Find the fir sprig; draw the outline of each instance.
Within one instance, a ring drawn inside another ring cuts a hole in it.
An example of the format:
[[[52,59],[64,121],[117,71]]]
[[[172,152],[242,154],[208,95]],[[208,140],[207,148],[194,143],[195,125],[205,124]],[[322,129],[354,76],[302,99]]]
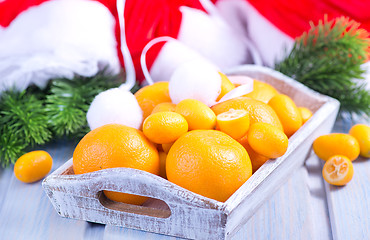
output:
[[[25,152],[27,148],[46,143],[56,137],[66,136],[70,137],[79,138],[89,131],[86,120],[86,113],[94,97],[99,93],[107,89],[118,86],[121,82],[120,78],[116,75],[110,75],[103,71],[92,77],[86,77],[76,76],[73,80],[63,79],[57,79],[51,80],[49,86],[44,91],[31,87],[22,92],[11,90],[2,93],[0,100],[0,162],[2,167],[6,167],[13,163]]]
[[[88,130],[86,119],[86,113],[92,101],[97,94],[105,90],[119,85],[118,77],[102,72],[93,77],[77,77],[73,80],[65,79],[56,79],[51,83],[50,92],[46,97],[46,107],[45,109],[46,113],[49,117],[49,125],[55,135],[59,137],[66,135],[71,136],[77,135],[80,136],[85,134]]]
[[[25,91],[19,93],[15,91],[11,90],[3,93],[0,102],[0,155],[1,165],[4,167],[14,162],[16,158],[23,154],[26,147],[33,146],[45,143],[51,139],[51,134],[47,124],[47,117],[44,111],[42,98],[41,100],[38,94],[28,93]]]
[[[369,58],[370,50],[370,46],[369,33],[364,30],[359,28],[360,24],[346,17],[342,17],[329,21],[325,15],[324,20],[315,25],[311,22],[311,29],[296,40],[294,45],[291,51],[285,59],[275,65],[275,69],[301,82],[314,90],[338,99],[341,103],[341,109],[348,112],[363,113],[370,116],[370,93],[364,89],[363,76],[364,71],[360,66]]]
[[[4,126],[6,126],[10,131],[14,132],[18,136],[25,139],[33,146],[36,144],[43,144],[51,138],[51,132],[48,130],[47,121],[43,107],[43,101],[34,94],[27,93],[24,91],[19,94],[13,91],[9,91],[2,96],[0,108],[1,120]]]

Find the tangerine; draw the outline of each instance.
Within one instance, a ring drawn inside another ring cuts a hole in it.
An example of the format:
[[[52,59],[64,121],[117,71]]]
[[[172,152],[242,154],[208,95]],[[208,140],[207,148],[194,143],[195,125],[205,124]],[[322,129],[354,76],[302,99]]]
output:
[[[162,148],[165,153],[168,153],[170,149],[174,143],[175,142],[170,142],[172,143],[168,143],[162,144]]]
[[[298,109],[302,118],[302,124],[306,123],[312,116],[313,115],[311,111],[307,108],[303,107],[298,107]]]
[[[246,135],[247,131],[248,131],[250,122],[248,113],[245,110],[241,109],[236,110],[232,109],[229,110],[229,111],[221,113],[222,114],[217,115],[217,129],[227,134],[233,138],[238,139]]]
[[[164,103],[160,103],[154,107],[153,111],[150,113],[153,114],[159,112],[169,111],[174,112],[175,110],[176,105],[170,102],[162,102]]]
[[[235,140],[226,134],[216,130],[195,130],[187,133],[178,139],[171,148],[167,156],[166,163],[166,171],[168,180],[180,186],[203,196],[224,202],[251,176],[252,172],[251,163],[247,151]]]
[[[349,181],[350,182],[353,176],[354,171],[352,162],[345,156],[340,155],[336,155],[329,158],[324,165],[322,172],[323,178],[330,184],[340,186],[346,185]]]
[[[189,130],[197,130],[202,129],[206,130],[210,129],[214,129],[216,125],[216,115],[207,105],[200,101],[193,99],[186,99],[179,102],[176,106],[175,111],[183,116],[187,121],[189,126]]]
[[[142,88],[137,91],[134,95],[136,98],[139,105],[143,112],[143,119],[144,119],[151,114],[156,105],[160,103],[167,102],[171,102],[171,99],[169,95],[169,83],[167,82],[157,82],[152,85],[149,85]]]
[[[250,146],[254,151],[268,158],[276,158],[284,155],[287,150],[288,146],[288,139],[284,132],[278,128],[270,124],[260,122],[262,123],[256,123],[251,125],[247,135],[247,139]]]
[[[353,161],[359,156],[360,151],[360,147],[358,142],[355,137],[348,134],[342,133],[333,133],[329,134],[320,136],[314,140],[313,145],[313,149],[317,156],[323,160],[326,161],[331,157],[335,155],[343,155]]]
[[[273,97],[272,97],[268,103],[274,110],[278,116],[283,126],[284,132],[288,137],[289,137],[295,133],[302,125],[302,118],[300,113],[296,105],[292,99],[288,96],[283,94],[278,94]]]
[[[161,177],[166,179],[167,178],[166,173],[166,163],[167,153],[160,151],[159,153],[160,165],[160,169],[159,176],[161,176]]]
[[[73,155],[73,169],[76,174],[80,174],[97,171],[103,169],[121,167],[139,169],[153,174],[158,175],[160,171],[160,163],[157,149],[144,135],[141,131],[133,128],[118,124],[107,124],[91,131],[84,136],[75,148]],[[108,191],[104,191],[104,194],[110,199],[118,202],[139,205],[146,201],[146,197],[123,193]]]
[[[38,150],[40,151],[35,151],[29,152],[25,154],[18,158],[14,166],[14,173],[17,179],[21,181],[26,183],[30,183],[35,182],[42,179],[48,174],[52,167],[52,157],[45,151]]]
[[[277,115],[273,109],[267,104],[258,100],[246,97],[236,97],[238,98],[231,99],[224,102],[219,103],[213,106],[212,109],[216,115],[218,115],[231,109],[242,109],[247,111],[249,115],[250,123],[251,124],[258,122],[263,122],[271,124],[283,130],[283,128],[279,119]]]
[[[359,144],[360,148],[360,155],[366,158],[370,158],[370,126],[368,126],[364,124],[355,124],[357,125],[352,126],[349,132],[350,135],[356,138]]]
[[[158,144],[169,143],[173,142],[179,138],[182,135],[188,131],[188,124],[185,118],[181,115],[175,112],[158,112],[151,115],[146,118],[143,124],[143,131],[146,137],[153,142]]]
[[[218,101],[226,94],[235,88],[234,84],[228,79],[226,75],[220,72],[219,73],[220,77],[221,75],[221,92],[216,100],[217,101]]]
[[[268,103],[271,98],[278,94],[278,91],[271,85],[267,83],[254,79],[253,82],[253,91],[243,96],[246,97],[248,97],[261,101],[265,103]]]
[[[240,139],[238,139],[238,141],[247,151],[251,161],[253,173],[257,171],[269,158],[255,152],[250,146],[247,139],[248,139],[246,134],[245,136]]]

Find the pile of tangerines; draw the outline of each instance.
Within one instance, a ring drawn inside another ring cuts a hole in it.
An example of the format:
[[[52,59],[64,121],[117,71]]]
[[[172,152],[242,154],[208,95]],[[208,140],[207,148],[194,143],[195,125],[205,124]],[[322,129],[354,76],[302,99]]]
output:
[[[183,99],[176,104],[171,101],[168,82],[159,82],[142,88],[134,95],[143,112],[143,121],[140,130],[120,124],[107,124],[93,130],[83,137],[75,149],[73,156],[73,169],[76,175],[110,168],[123,167],[143,170],[160,176],[190,191],[220,201],[225,201],[261,166],[268,160],[283,156],[288,147],[288,138],[296,132],[313,114],[309,109],[297,106],[289,96],[279,93],[272,85],[253,79],[253,90],[245,95],[217,103],[210,107],[200,101],[193,99]],[[331,184],[343,185],[349,182],[353,175],[352,161],[360,155],[370,158],[370,126],[360,124],[354,126],[348,134],[337,133],[321,136],[314,141],[313,148],[316,154],[326,162],[323,169],[323,178]],[[36,151],[24,155],[16,162],[14,170],[18,179],[25,182],[32,182],[43,178],[51,169],[52,159],[46,152]],[[103,191],[107,197],[115,201],[139,205],[146,201],[145,197],[109,191]],[[238,86],[231,81],[221,72],[221,89],[217,101]]]
[[[160,176],[184,188],[204,196],[220,201],[225,201],[264,163],[269,159],[273,159],[281,156],[286,152],[288,145],[288,138],[301,127],[303,123],[311,117],[312,113],[306,108],[298,108],[291,98],[278,92],[273,86],[254,79],[253,91],[241,97],[233,98],[216,104],[211,107],[200,101],[193,99],[185,99],[175,104],[171,101],[168,82],[158,82],[140,89],[135,96],[143,112],[143,123],[139,130],[118,124],[110,124],[102,126],[93,130],[84,137],[77,146],[73,155],[73,167],[75,174],[80,174],[115,167],[125,167],[143,170]],[[142,204],[146,198],[129,194],[105,191],[105,195],[112,200],[133,204]],[[222,81],[219,99],[236,87],[225,75],[220,74]]]

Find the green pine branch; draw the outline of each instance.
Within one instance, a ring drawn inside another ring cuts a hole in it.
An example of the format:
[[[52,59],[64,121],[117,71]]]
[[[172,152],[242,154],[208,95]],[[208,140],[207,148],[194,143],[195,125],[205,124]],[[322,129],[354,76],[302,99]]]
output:
[[[118,75],[110,75],[105,70],[92,77],[85,77],[77,76],[74,80],[64,79],[56,79],[51,82],[49,93],[46,97],[46,113],[49,117],[49,126],[55,135],[58,137],[64,136],[80,138],[86,134],[90,130],[87,124],[86,115],[89,107],[95,96],[101,92],[111,88],[118,87],[122,82],[122,77]],[[138,83],[132,88],[132,92],[137,91],[138,87]]]
[[[117,76],[109,75],[103,71],[92,77],[83,77],[79,76],[72,80],[66,79],[56,79],[52,81],[49,93],[46,97],[46,113],[49,117],[49,125],[54,134],[58,137],[64,136],[65,135],[71,137],[80,137],[87,133],[89,130],[86,119],[86,114],[90,104],[96,95],[103,91],[113,87],[117,87],[120,83]]]
[[[116,75],[110,75],[103,71],[92,77],[86,77],[76,76],[73,80],[63,79],[57,79],[51,80],[49,85],[46,90],[42,91],[31,86],[22,92],[11,90],[2,93],[0,100],[0,162],[2,167],[6,167],[15,162],[25,152],[28,147],[32,147],[44,144],[55,138],[65,136],[78,139],[89,131],[86,119],[86,114],[90,104],[96,95],[105,90],[110,88],[119,86],[121,83],[121,78]]]
[[[369,33],[362,29],[359,29],[359,24],[344,17],[338,18],[334,20],[328,21],[326,15],[324,21],[320,21],[316,26],[311,23],[311,29],[296,40],[291,52],[287,55],[285,59],[275,65],[275,69],[301,82],[311,88],[321,93],[328,95],[337,99],[341,102],[341,110],[356,113],[363,113],[370,117],[370,93],[364,89],[362,76],[364,72],[360,65],[369,58]]]
[[[28,145],[24,139],[20,139],[17,135],[17,133],[12,132],[10,129],[3,125],[0,129],[0,147],[1,167],[5,168],[6,167],[10,164],[15,162],[17,158],[25,153],[25,150]]]
[[[0,99],[0,131],[1,135],[0,140],[0,155],[1,165],[4,167],[11,163],[13,163],[19,156],[23,154],[27,146],[33,146],[43,144],[51,139],[51,134],[47,124],[48,120],[43,107],[43,100],[39,98],[40,94],[27,93],[26,91],[18,92],[11,90],[3,93]]]

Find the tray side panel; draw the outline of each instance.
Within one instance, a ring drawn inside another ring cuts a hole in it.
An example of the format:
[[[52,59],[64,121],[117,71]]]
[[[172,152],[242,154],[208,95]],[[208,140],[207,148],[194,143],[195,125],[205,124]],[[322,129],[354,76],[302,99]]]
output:
[[[167,218],[160,218],[108,209],[101,205],[97,199],[72,195],[64,192],[53,191],[51,200],[58,213],[63,217],[79,219],[87,221],[129,228],[185,238],[196,239],[223,239],[225,236],[225,228],[226,216],[219,211],[189,207],[176,204],[169,204],[171,211],[171,215]]]
[[[44,180],[43,185],[44,189],[58,213],[64,217],[72,218],[105,224],[131,228],[163,234],[194,239],[223,239],[225,235],[226,215],[222,212],[218,206],[209,201],[175,185],[159,177],[139,170],[124,168],[119,168],[115,169],[107,169],[87,174],[77,175],[59,175],[52,174]],[[115,202],[112,208],[105,207],[101,197],[103,190],[109,190],[135,194],[152,197],[163,201],[167,204],[168,208],[159,207],[152,203],[141,206],[137,206]],[[67,169],[72,165],[72,161],[68,162],[61,169]]]
[[[261,167],[248,181],[254,182],[254,180],[259,183],[256,185],[251,184],[243,186],[246,189],[238,189],[244,192],[244,196],[237,206],[234,205],[227,220],[226,233],[228,238],[234,235],[248,220],[258,209],[258,208],[264,202],[260,199],[266,199],[270,196],[290,177],[292,172],[297,170],[304,162],[314,140],[321,135],[330,133],[335,121],[338,110],[338,107],[333,106],[331,112],[327,112],[329,117],[322,119],[324,120],[308,133],[305,138],[301,138],[299,143],[289,155],[286,156],[272,171],[268,171],[270,167],[269,165],[274,165],[274,159]],[[262,177],[257,174],[259,172],[260,175],[267,175],[260,181],[257,179]],[[230,203],[229,206],[234,204]]]

